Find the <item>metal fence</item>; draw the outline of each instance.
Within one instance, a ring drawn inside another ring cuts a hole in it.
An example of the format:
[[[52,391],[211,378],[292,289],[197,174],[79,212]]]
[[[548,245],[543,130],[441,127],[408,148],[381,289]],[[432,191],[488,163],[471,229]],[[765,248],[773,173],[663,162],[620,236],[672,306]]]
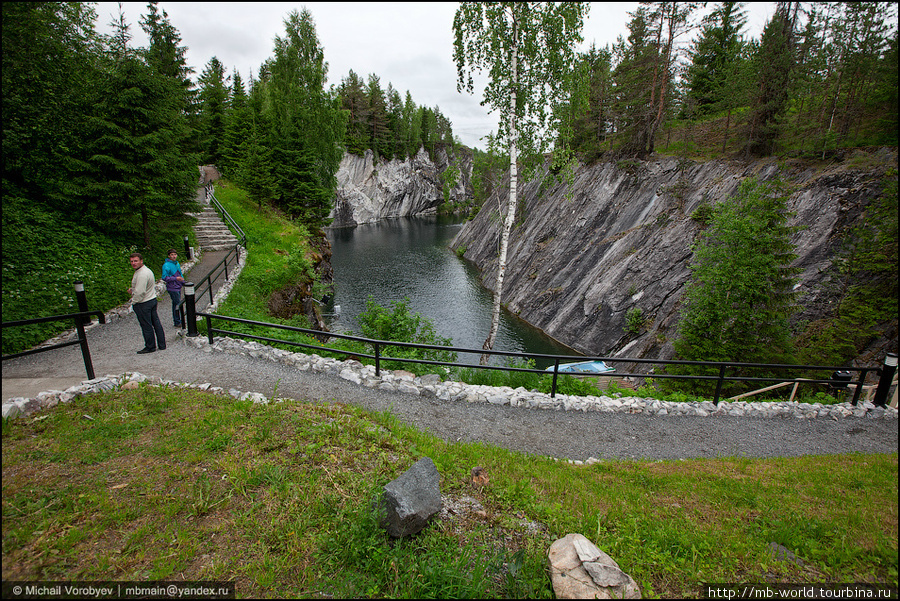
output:
[[[213,344],[215,334],[230,336],[369,359],[374,361],[376,376],[380,376],[381,362],[386,361],[452,367],[460,367],[545,374],[552,373],[551,397],[555,398],[559,375],[567,375],[559,370],[563,362],[572,361],[579,362],[597,360],[620,363],[693,366],[717,370],[717,375],[685,375],[662,373],[645,373],[615,372],[616,377],[651,378],[714,381],[716,386],[713,402],[718,406],[724,382],[763,382],[823,384],[842,389],[856,387],[851,402],[856,406],[868,375],[876,372],[880,377],[874,400],[876,405],[884,407],[897,363],[897,355],[888,354],[884,366],[877,368],[867,367],[863,368],[807,365],[743,363],[737,362],[708,362],[608,357],[594,357],[536,354],[431,345],[371,339],[352,335],[332,333],[286,325],[269,323],[194,311],[195,316],[204,318],[209,343]],[[519,367],[491,365],[463,365],[444,361],[386,356],[382,351],[390,347],[478,354],[549,361],[554,362],[552,371]],[[229,322],[300,333],[315,337],[327,337],[356,341],[372,347],[372,352],[364,354],[353,351],[212,327],[215,322]],[[728,375],[736,371],[753,369],[786,373],[832,372],[831,378],[822,379],[795,377]],[[196,335],[197,327],[188,322],[189,335]],[[856,378],[847,376],[856,372]]]
[[[86,337],[85,326],[91,322],[91,316],[98,316],[100,324],[106,324],[106,319],[103,311],[82,311],[82,312],[39,318],[6,322],[2,322],[2,329],[25,326],[40,323],[73,319],[76,327],[77,336],[75,340],[48,345],[17,353],[2,356],[3,361],[15,358],[49,351],[60,348],[71,346],[76,344],[80,345],[88,379],[95,378],[88,342]]]

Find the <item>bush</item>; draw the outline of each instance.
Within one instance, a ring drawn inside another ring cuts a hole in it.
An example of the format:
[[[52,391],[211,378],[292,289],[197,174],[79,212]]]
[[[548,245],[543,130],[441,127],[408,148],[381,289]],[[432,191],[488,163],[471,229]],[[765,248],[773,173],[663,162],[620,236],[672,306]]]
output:
[[[374,339],[437,346],[452,346],[452,340],[437,335],[431,321],[417,313],[410,312],[407,299],[392,302],[390,310],[376,303],[370,296],[366,304],[366,309],[356,318],[363,336]],[[456,352],[448,351],[402,347],[392,347],[387,351],[390,356],[398,358],[450,362],[455,362],[457,358]],[[412,363],[387,362],[384,366],[389,369],[404,369],[409,371],[426,373],[433,372],[433,368]]]

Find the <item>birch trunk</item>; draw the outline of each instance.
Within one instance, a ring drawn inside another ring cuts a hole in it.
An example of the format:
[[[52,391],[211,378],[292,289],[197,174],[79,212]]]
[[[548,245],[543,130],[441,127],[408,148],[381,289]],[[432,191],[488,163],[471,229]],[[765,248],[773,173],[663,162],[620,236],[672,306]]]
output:
[[[506,266],[510,233],[514,222],[517,202],[517,150],[516,87],[518,83],[517,26],[513,15],[512,74],[512,85],[509,137],[510,135],[510,185],[506,218],[503,220],[498,261],[498,273],[493,297],[492,320],[489,334],[483,345],[483,350],[492,350],[499,327],[503,283]],[[486,365],[489,361],[490,355],[486,353],[480,357],[480,365]]]

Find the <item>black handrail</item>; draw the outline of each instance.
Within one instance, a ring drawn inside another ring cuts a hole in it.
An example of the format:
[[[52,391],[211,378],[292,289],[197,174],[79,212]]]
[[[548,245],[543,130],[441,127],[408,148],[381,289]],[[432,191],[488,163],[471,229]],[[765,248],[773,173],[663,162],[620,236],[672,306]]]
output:
[[[375,360],[376,376],[380,376],[380,365],[382,361],[391,361],[442,366],[458,366],[459,364],[444,361],[390,357],[381,354],[382,348],[390,346],[461,353],[482,354],[554,361],[551,398],[555,398],[558,375],[570,375],[559,371],[561,360],[582,362],[598,360],[625,363],[719,367],[719,375],[693,375],[615,372],[615,377],[668,378],[690,380],[709,380],[717,382],[714,404],[719,404],[722,384],[727,381],[752,382],[783,382],[815,384],[828,384],[836,387],[857,386],[851,403],[856,406],[869,371],[885,376],[882,368],[861,368],[807,365],[728,362],[712,362],[611,357],[592,357],[539,354],[464,348],[380,340],[297,327],[256,321],[201,312],[196,312],[197,316],[206,318],[208,343],[213,344],[213,334],[220,334],[329,352]],[[325,336],[361,342],[373,346],[373,354],[368,354],[227,330],[212,328],[212,320],[217,320],[278,329],[318,336]],[[726,376],[726,370],[731,368],[763,368],[771,370],[838,371],[852,371],[860,373],[858,380],[820,379]],[[487,365],[464,365],[480,369],[549,374],[547,370]]]
[[[213,287],[213,283],[217,280],[219,275],[223,272],[227,282],[228,276],[228,261],[234,256],[235,265],[240,261],[237,249],[240,245],[238,242],[225,256],[199,283],[195,283],[195,296],[198,298],[208,293],[209,299],[209,304],[212,304],[214,298]],[[185,306],[186,298],[182,297],[179,306],[179,310],[181,317],[181,323],[185,324]],[[222,267],[222,272],[217,271]]]
[[[208,192],[208,197],[214,208],[221,213],[222,217],[229,226],[233,228],[239,233],[238,240],[238,244],[246,247],[246,236],[242,229],[221,204],[215,196],[213,187],[210,184]]]
[[[103,311],[85,311],[81,312],[33,319],[6,322],[2,322],[2,328],[15,327],[62,320],[73,319],[75,323],[77,334],[77,339],[72,341],[54,344],[8,355],[1,356],[3,361],[15,358],[48,351],[77,344],[80,344],[88,379],[94,379],[95,377],[85,330],[85,318],[95,315],[99,317],[99,323],[106,324],[106,319]]]
[[[234,253],[236,264],[240,259],[238,247],[242,246],[246,249],[246,236],[242,229],[215,197],[210,183],[206,188],[208,198],[216,210],[220,212],[224,221],[239,233],[238,240],[221,261],[205,277],[195,284],[195,295],[198,299],[208,292],[210,305],[214,301],[213,284],[218,278],[219,268],[223,267],[224,277],[228,280],[228,263]],[[185,298],[183,297],[178,307],[181,318],[181,323],[185,325]]]

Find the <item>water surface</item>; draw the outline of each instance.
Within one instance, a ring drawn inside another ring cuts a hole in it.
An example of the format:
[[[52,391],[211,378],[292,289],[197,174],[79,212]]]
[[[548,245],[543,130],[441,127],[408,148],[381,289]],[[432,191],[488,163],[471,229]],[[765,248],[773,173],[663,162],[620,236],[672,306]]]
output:
[[[355,317],[363,311],[370,296],[380,305],[390,307],[390,302],[408,299],[409,308],[432,321],[438,335],[452,339],[454,346],[479,350],[490,330],[492,294],[481,285],[478,272],[449,249],[449,245],[462,226],[460,219],[443,217],[416,217],[386,220],[356,227],[329,230],[328,238],[332,245],[335,286],[334,304],[341,307],[340,316],[330,323],[332,331],[360,332]],[[573,352],[524,322],[503,311],[500,326],[494,346],[494,350],[548,354],[574,354]],[[459,362],[476,363],[478,355],[460,354]]]

